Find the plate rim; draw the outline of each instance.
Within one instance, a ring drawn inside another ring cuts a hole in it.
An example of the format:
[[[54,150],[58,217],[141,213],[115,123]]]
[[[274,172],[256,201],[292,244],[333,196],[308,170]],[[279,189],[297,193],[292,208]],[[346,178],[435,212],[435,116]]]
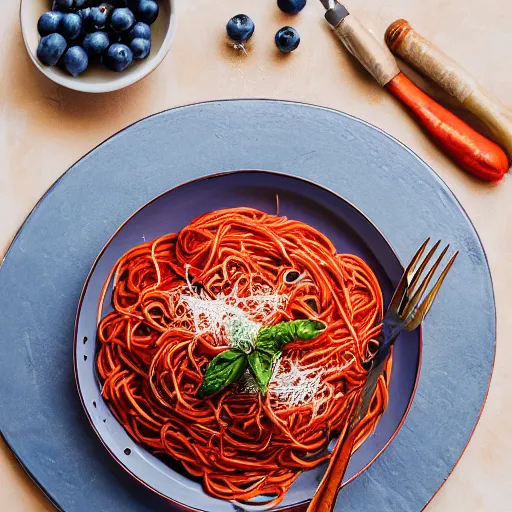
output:
[[[191,184],[232,175],[259,173],[301,181],[319,188],[327,192],[342,201],[358,214],[374,229],[388,246],[402,270],[406,269],[392,245],[376,224],[359,208],[350,201],[326,186],[320,184],[316,181],[289,173],[262,169],[235,169],[205,175],[182,182],[168,189],[154,197],[138,208],[122,222],[106,242],[94,260],[84,282],[77,307],[73,333],[73,368],[76,389],[83,409],[91,427],[103,446],[116,463],[126,472],[149,490],[185,512],[205,512],[176,501],[153,487],[129,469],[114,453],[104,440],[97,428],[87,408],[81,387],[78,372],[78,359],[77,355],[79,322],[83,303],[90,280],[98,264],[105,252],[125,226],[144,209],[168,194]],[[366,465],[340,486],[340,490],[352,482],[368,469],[384,452],[397,436],[407,418],[415,398],[420,378],[422,366],[423,338],[423,325],[421,324],[418,329],[419,334],[418,338],[419,346],[416,374],[413,389],[406,408],[396,428],[387,442]],[[292,505],[269,509],[278,512],[292,512],[307,504],[309,499]],[[104,302],[108,287],[104,284],[96,310],[96,329],[99,324],[101,313],[101,306]],[[111,269],[104,283],[109,283],[112,277],[113,269]],[[143,445],[137,444],[147,452],[151,453]]]

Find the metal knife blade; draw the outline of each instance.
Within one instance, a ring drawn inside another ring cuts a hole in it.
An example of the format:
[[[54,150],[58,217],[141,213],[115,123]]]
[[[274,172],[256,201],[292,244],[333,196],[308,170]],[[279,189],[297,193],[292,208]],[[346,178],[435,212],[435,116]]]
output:
[[[322,4],[326,10],[325,17],[328,22],[334,27],[335,27],[349,15],[348,10],[340,3],[336,0],[320,0]]]

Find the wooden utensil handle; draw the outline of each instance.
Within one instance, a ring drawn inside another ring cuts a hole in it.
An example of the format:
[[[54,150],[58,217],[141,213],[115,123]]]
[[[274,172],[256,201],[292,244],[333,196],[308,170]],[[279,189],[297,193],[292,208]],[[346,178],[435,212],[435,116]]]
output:
[[[332,454],[330,463],[326,472],[313,498],[308,507],[307,512],[332,512],[336,503],[338,493],[340,489],[351,455],[354,445],[355,437],[354,430],[344,438],[339,439]]]
[[[359,60],[359,61],[376,80],[381,86],[385,86],[394,77],[400,72],[395,59],[389,50],[370,33],[357,19],[354,15],[347,15],[333,30],[351,54]]]
[[[386,31],[385,38],[387,44],[391,51],[399,55],[406,62],[423,74],[431,79],[452,96],[461,102],[465,108],[471,112],[486,124],[498,142],[504,147],[508,154],[512,157],[512,120],[508,117],[510,113],[502,104],[476,82],[471,75],[429,41],[416,32],[406,20],[400,19],[391,24]]]
[[[401,73],[388,83],[386,88],[405,104],[415,115],[424,127],[434,138],[444,151],[450,155],[463,169],[480,178],[489,181],[499,181],[508,170],[509,164],[507,156],[499,146],[474,130],[459,118],[436,102],[410,81],[402,72]]]
[[[509,163],[506,155],[500,147],[484,137],[421,91],[401,73],[390,50],[382,44],[352,15],[347,15],[333,30],[345,46],[364,66],[380,84],[391,92],[413,111],[419,121],[435,139],[439,146],[453,158],[463,169],[480,178],[490,181],[499,181],[509,169]]]

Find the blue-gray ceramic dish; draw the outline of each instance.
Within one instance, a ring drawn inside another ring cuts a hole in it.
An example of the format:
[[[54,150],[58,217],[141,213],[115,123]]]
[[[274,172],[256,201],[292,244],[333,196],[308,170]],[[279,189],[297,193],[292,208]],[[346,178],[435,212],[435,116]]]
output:
[[[217,209],[242,206],[256,208],[274,214],[276,210],[276,193],[279,197],[279,214],[307,223],[324,233],[335,245],[339,252],[357,254],[368,263],[377,276],[386,301],[389,300],[403,269],[394,251],[375,225],[359,210],[336,194],[314,183],[293,176],[265,171],[236,171],[210,176],[183,184],[155,198],[130,217],[116,232],[100,253],[87,278],[80,301],[76,320],[74,353],[76,379],[81,399],[89,421],[104,445],[118,463],[144,485],[170,501],[176,510],[216,512],[228,512],[266,509],[256,500],[250,504],[237,504],[213,498],[204,492],[199,481],[190,477],[178,464],[166,464],[132,440],[115,418],[101,396],[100,383],[95,372],[96,330],[98,322],[110,309],[110,290],[102,293],[103,286],[118,258],[134,246],[172,232],[178,231],[199,215]],[[413,398],[419,374],[421,351],[421,331],[403,334],[395,347],[389,404],[374,433],[353,456],[347,471],[344,484],[356,478],[385,450],[397,433],[405,419]],[[311,499],[325,470],[325,464],[315,469],[303,472],[293,485],[277,510],[295,510]]]

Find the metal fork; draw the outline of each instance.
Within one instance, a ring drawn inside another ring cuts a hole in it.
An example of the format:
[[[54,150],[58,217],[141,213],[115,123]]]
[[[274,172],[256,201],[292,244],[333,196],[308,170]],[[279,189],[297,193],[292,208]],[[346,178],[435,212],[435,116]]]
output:
[[[352,419],[346,430],[342,432],[331,457],[328,468],[306,512],[333,512],[339,490],[354,447],[359,422],[366,416],[380,376],[381,376],[392,347],[401,332],[405,330],[412,331],[419,326],[429,311],[442,284],[458,255],[458,251],[454,253],[431,288],[427,291],[434,277],[439,270],[443,259],[449,248],[449,244],[444,248],[439,256],[427,271],[428,266],[442,242],[437,241],[424,257],[423,257],[431,238],[428,238],[418,250],[407,267],[395,291],[383,320],[378,350],[365,362],[368,375],[359,400],[355,405],[352,412]]]

